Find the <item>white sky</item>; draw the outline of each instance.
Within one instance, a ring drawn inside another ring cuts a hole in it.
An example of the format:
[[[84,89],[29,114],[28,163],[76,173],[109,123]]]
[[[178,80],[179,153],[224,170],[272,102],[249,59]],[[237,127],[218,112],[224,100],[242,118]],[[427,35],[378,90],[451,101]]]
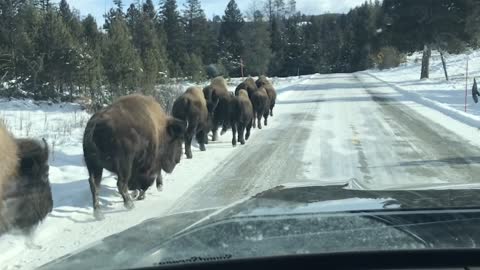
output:
[[[296,0],[297,4],[297,10],[303,13],[308,14],[337,13],[343,13],[348,12],[348,10],[365,2],[365,0]],[[67,0],[70,6],[76,9],[80,10],[81,15],[85,16],[90,13],[96,18],[99,25],[103,25],[103,14],[113,6],[113,0]],[[214,14],[222,16],[229,0],[200,0],[203,8],[208,18],[212,18]],[[235,0],[244,14],[245,12],[254,0]],[[143,0],[123,0],[124,8],[127,9],[130,4],[138,1],[143,3]],[[180,10],[182,10],[185,0],[177,0],[177,4]],[[159,0],[152,0],[158,9]],[[264,1],[256,0],[257,4]],[[288,0],[284,1],[288,4]],[[54,1],[59,3],[59,0]]]

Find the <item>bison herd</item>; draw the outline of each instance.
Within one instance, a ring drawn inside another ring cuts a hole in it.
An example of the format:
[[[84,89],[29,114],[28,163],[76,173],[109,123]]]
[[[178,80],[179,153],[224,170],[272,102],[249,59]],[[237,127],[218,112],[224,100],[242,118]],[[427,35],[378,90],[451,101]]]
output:
[[[88,171],[88,182],[90,186],[95,219],[103,219],[98,198],[103,168],[117,175],[117,187],[126,208],[130,210],[134,206],[129,191],[136,194],[136,199],[144,200],[146,191],[154,182],[160,191],[163,185],[161,171],[171,173],[181,160],[183,144],[186,157],[192,159],[191,145],[194,136],[201,151],[205,151],[210,131],[212,141],[218,140],[218,129],[223,135],[228,129],[232,129],[232,145],[236,146],[237,142],[243,145],[250,136],[252,127],[262,129],[262,116],[264,126],[268,125],[268,116],[273,116],[276,94],[272,85],[263,75],[256,80],[250,77],[237,86],[234,93],[230,92],[223,77],[216,77],[204,88],[190,87],[174,101],[171,115],[168,115],[154,98],[137,94],[130,95],[119,98],[115,102],[92,115],[86,126],[83,138],[84,161]],[[46,142],[29,139],[15,139],[2,124],[0,126],[0,218],[0,235],[15,228],[29,235],[37,224],[43,220],[53,208],[52,196],[48,175],[48,146]]]

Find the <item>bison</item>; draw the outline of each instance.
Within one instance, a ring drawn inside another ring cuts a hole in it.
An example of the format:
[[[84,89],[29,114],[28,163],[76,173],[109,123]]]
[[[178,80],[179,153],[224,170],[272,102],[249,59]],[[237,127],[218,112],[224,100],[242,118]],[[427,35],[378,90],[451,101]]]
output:
[[[256,119],[258,119],[258,128],[261,130],[262,126],[260,122],[263,115],[265,119],[265,125],[267,125],[268,110],[270,103],[268,95],[264,87],[257,87],[255,80],[250,77],[243,82],[237,86],[235,91],[235,95],[238,95],[238,92],[242,89],[246,90],[251,101],[252,102],[254,114],[253,125],[254,129],[256,126]]]
[[[252,97],[253,92],[255,92],[258,88],[253,78],[249,77],[245,80],[245,81],[241,83],[236,87],[235,91],[235,95],[238,95],[238,92],[243,89],[247,91],[250,98]]]
[[[270,82],[266,77],[262,75],[262,76],[259,77],[256,82],[257,87],[264,87],[269,97],[270,105],[269,103],[270,116],[273,116],[273,109],[275,105],[277,95],[275,90],[273,86]]]
[[[0,234],[16,229],[29,236],[27,239],[27,246],[34,248],[40,248],[31,242],[31,237],[36,226],[52,211],[53,205],[52,194],[48,175],[49,169],[48,161],[49,155],[49,150],[46,141],[41,142],[33,139],[16,139],[11,136],[3,125],[0,125],[0,151],[3,151],[0,160]]]
[[[254,129],[256,126],[256,120],[258,120],[258,128],[262,130],[261,118],[264,117],[264,125],[267,126],[267,121],[269,113],[269,105],[270,103],[268,95],[265,89],[266,88],[261,87],[252,93],[252,94],[250,98],[252,103],[254,112],[253,125]]]
[[[182,147],[186,126],[184,121],[166,115],[161,106],[151,97],[139,95],[129,95],[120,98],[110,105],[94,114],[89,120],[85,129],[83,140],[84,159],[89,175],[89,182],[93,201],[94,215],[97,219],[103,219],[103,215],[99,208],[98,192],[102,178],[103,168],[117,175],[117,188],[123,199],[124,205],[127,209],[132,209],[134,205],[128,193],[127,188],[139,188],[143,199],[146,190],[157,180],[157,188],[161,188],[161,170],[171,173],[180,161],[182,153]]]
[[[172,111],[172,115],[176,118],[183,120],[187,122],[187,128],[185,136],[185,153],[188,159],[192,159],[191,142],[195,134],[198,143],[199,143],[201,151],[205,151],[205,141],[207,140],[208,126],[208,111],[205,97],[201,88],[195,87],[189,87],[186,92],[176,99],[173,105]]]
[[[213,79],[210,84],[203,89],[204,95],[207,102],[207,108],[209,112],[211,119],[210,128],[213,134],[212,137],[212,141],[216,141],[218,138],[218,128],[222,125],[222,130],[226,130],[230,126],[231,112],[231,105],[233,97],[228,90],[226,82],[223,77],[220,76]]]
[[[236,133],[238,130],[238,140],[242,145],[245,144],[245,139],[248,140],[250,132],[252,125],[253,111],[253,107],[251,102],[248,96],[248,92],[244,89],[240,89],[237,96],[235,98],[235,103],[232,120],[232,145],[235,146],[237,141],[236,138]],[[244,134],[246,128],[246,134]]]

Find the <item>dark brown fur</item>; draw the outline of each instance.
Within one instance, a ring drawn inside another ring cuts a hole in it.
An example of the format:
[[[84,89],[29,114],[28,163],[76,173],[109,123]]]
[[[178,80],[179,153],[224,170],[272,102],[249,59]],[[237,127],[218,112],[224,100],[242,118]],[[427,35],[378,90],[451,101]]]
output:
[[[205,98],[202,89],[197,87],[189,87],[184,94],[183,94],[174,102],[172,110],[172,115],[176,118],[183,120],[187,122],[187,128],[185,136],[185,153],[188,159],[192,159],[191,143],[194,135],[196,135],[197,142],[199,143],[201,151],[205,151],[205,141],[207,140],[208,126],[208,112]]]
[[[233,99],[232,96],[228,90],[225,79],[220,76],[213,79],[212,80],[209,86],[208,86],[203,89],[204,95],[206,99],[211,119],[210,128],[213,134],[212,141],[216,141],[218,138],[218,130],[221,125],[225,131],[230,125],[231,113],[231,103]]]
[[[273,86],[269,80],[264,76],[263,75],[259,77],[256,82],[257,87],[264,87],[266,90],[269,97],[270,105],[270,116],[273,116],[273,109],[275,105],[277,95],[275,90]]]
[[[250,98],[252,97],[253,92],[255,92],[258,88],[253,78],[249,77],[245,80],[245,81],[241,83],[236,87],[235,91],[235,95],[237,96],[240,89],[241,90],[242,89],[247,91]]]
[[[256,126],[256,120],[258,120],[258,128],[262,130],[261,118],[264,117],[264,125],[266,126],[268,122],[267,121],[269,113],[269,105],[270,103],[268,95],[265,89],[266,88],[260,87],[257,91],[253,92],[251,98],[252,103],[254,112],[253,125],[254,129]]]
[[[89,173],[89,182],[91,190],[95,217],[100,220],[103,216],[99,209],[98,192],[104,168],[118,175],[117,186],[122,197],[126,208],[130,210],[134,206],[126,188],[139,188],[143,194],[156,179],[158,188],[161,184],[161,170],[171,173],[180,161],[182,153],[182,146],[185,130],[185,122],[166,115],[162,108],[153,98],[140,95],[128,95],[120,98],[109,106],[94,114],[88,122],[84,134],[83,145],[85,162]]]
[[[8,133],[3,125],[0,125],[0,148],[4,151],[0,158],[0,166],[2,170],[0,177],[1,188],[4,189],[0,195],[0,234],[8,231],[12,229],[18,229],[25,233],[30,235],[34,229],[51,211],[53,207],[53,200],[48,175],[49,168],[48,161],[49,152],[48,147],[45,141],[41,142],[33,139],[15,139]]]
[[[232,125],[232,145],[235,146],[237,141],[236,136],[238,130],[238,141],[243,145],[250,135],[250,131],[252,126],[253,112],[253,106],[248,96],[248,91],[241,89],[239,89],[238,94],[234,99],[235,105],[233,114]],[[244,135],[245,130],[246,130],[246,134]]]

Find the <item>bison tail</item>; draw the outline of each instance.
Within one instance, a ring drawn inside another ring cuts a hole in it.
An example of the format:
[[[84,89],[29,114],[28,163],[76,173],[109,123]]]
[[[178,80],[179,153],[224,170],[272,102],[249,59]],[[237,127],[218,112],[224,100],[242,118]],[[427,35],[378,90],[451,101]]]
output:
[[[90,165],[97,164],[101,155],[105,153],[103,150],[107,150],[106,143],[111,142],[114,137],[112,128],[106,123],[98,120],[88,121],[84,134],[83,143],[84,157],[87,168]]]

